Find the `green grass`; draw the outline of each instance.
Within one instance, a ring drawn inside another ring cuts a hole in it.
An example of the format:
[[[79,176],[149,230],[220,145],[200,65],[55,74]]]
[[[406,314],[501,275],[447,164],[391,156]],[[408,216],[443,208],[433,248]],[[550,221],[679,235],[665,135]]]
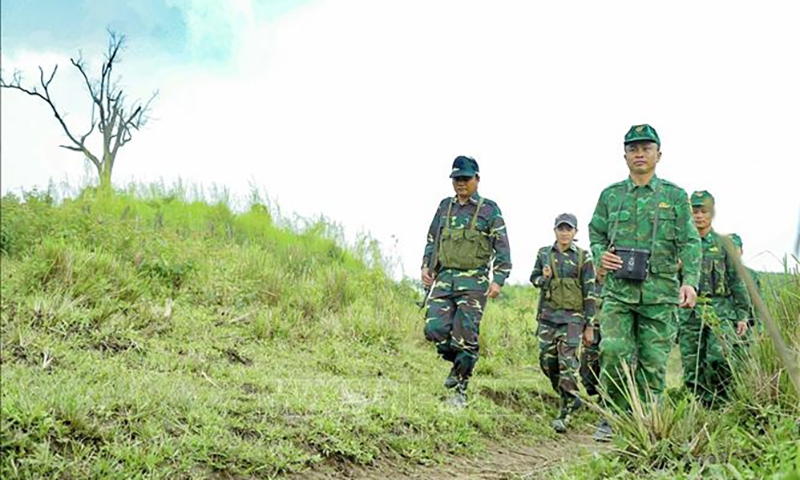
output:
[[[380,256],[368,242],[349,247],[336,243],[336,227],[323,221],[296,228],[278,226],[267,208],[257,202],[243,213],[234,213],[225,203],[190,202],[173,195],[149,197],[131,193],[99,198],[88,189],[78,198],[56,204],[48,194],[32,193],[21,199],[9,195],[2,199],[2,317],[0,359],[2,370],[1,477],[6,478],[106,478],[110,477],[205,478],[211,475],[269,477],[330,461],[368,464],[384,456],[425,463],[438,461],[445,455],[479,452],[484,440],[523,436],[554,436],[543,426],[553,407],[537,393],[547,385],[531,367],[537,354],[532,315],[533,292],[522,290],[513,298],[489,307],[473,403],[465,413],[444,406],[441,382],[447,369],[422,338],[422,312],[414,306],[419,294],[412,284],[391,282],[380,266]]]
[[[180,185],[171,190],[156,185],[99,197],[91,188],[72,199],[54,200],[53,192],[31,192],[19,198],[7,194],[0,204],[1,295],[0,322],[0,478],[268,478],[330,464],[367,465],[386,460],[433,465],[453,455],[477,456],[491,442],[532,444],[557,438],[548,425],[557,408],[548,382],[538,370],[534,288],[507,286],[499,300],[490,302],[481,327],[481,356],[471,388],[471,406],[463,412],[446,407],[442,381],[448,369],[422,337],[423,314],[415,305],[421,294],[412,282],[393,282],[386,273],[387,261],[369,237],[345,246],[340,227],[325,219],[289,221],[256,194],[235,212],[224,189],[209,203]],[[681,393],[675,355],[670,372],[670,399],[659,413],[660,427],[622,429],[616,450],[566,462],[550,473],[565,478],[765,478],[798,469],[797,400],[768,342],[762,337],[755,347],[751,366],[738,379],[735,401],[720,410],[706,412]],[[796,270],[779,277],[767,299],[797,352],[800,308],[800,277]],[[577,427],[587,432],[598,416],[585,410],[578,415]]]

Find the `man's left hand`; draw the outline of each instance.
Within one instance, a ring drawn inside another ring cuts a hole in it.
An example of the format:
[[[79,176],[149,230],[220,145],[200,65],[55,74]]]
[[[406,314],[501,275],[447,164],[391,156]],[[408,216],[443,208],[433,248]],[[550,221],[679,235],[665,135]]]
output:
[[[494,282],[492,282],[488,289],[485,293],[485,297],[486,296],[490,298],[496,298],[498,297],[500,293],[501,287],[500,285]]]
[[[598,267],[596,271],[596,280],[598,284],[602,286],[604,283],[606,275],[608,271],[601,267]]]
[[[584,346],[588,347],[591,346],[594,340],[594,329],[593,325],[587,325],[585,328],[584,332],[583,337]]]

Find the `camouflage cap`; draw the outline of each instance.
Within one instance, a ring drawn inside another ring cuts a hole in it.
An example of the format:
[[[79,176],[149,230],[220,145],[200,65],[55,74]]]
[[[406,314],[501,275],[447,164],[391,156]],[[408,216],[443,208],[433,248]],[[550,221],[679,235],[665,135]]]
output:
[[[460,177],[473,177],[479,173],[479,167],[477,161],[473,158],[465,156],[458,156],[454,161],[452,167],[452,171],[450,175],[451,178]]]
[[[660,146],[660,139],[655,129],[651,126],[647,124],[640,125],[633,125],[625,135],[624,144],[640,141],[648,141],[653,142]]]
[[[729,237],[734,245],[739,248],[741,249],[743,246],[742,240],[740,236],[736,233],[733,233],[729,235]]]
[[[714,197],[706,190],[702,190],[693,192],[691,196],[691,207],[700,207],[708,205],[713,207],[715,203]]]
[[[562,213],[556,217],[554,226],[557,227],[562,224],[566,224],[574,228],[577,228],[577,221],[576,216],[570,213]]]

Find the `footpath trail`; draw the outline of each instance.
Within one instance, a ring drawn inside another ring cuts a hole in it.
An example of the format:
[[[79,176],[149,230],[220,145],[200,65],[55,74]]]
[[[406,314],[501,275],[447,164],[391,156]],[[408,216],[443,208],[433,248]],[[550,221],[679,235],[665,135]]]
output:
[[[554,439],[544,438],[529,445],[514,444],[502,445],[494,444],[488,445],[485,451],[473,457],[453,456],[441,464],[431,465],[416,465],[401,461],[381,460],[374,465],[364,467],[347,464],[328,463],[311,470],[297,473],[287,477],[292,480],[308,479],[315,480],[349,479],[356,480],[447,479],[506,480],[530,480],[542,478],[562,464],[593,453],[611,448],[606,444],[599,444],[593,441],[590,434],[585,432],[572,432]]]

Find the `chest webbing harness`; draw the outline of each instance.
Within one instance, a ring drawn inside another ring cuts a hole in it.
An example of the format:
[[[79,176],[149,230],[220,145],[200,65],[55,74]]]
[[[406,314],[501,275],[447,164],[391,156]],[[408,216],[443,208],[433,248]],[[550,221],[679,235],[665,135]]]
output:
[[[585,259],[585,254],[582,249],[577,248],[578,253],[577,272],[577,277],[571,277],[563,278],[559,276],[557,267],[553,259],[553,255],[548,254],[548,258],[552,273],[552,278],[549,282],[549,287],[546,293],[546,297],[551,308],[559,310],[583,311],[583,289],[581,284],[582,270]]]
[[[467,228],[453,228],[451,219],[453,201],[450,202],[445,219],[445,226],[442,232],[438,248],[439,253],[438,257],[442,267],[463,270],[474,269],[487,266],[491,258],[492,250],[488,236],[477,230],[477,221],[480,210],[484,202],[482,197],[478,202],[470,223]]]

